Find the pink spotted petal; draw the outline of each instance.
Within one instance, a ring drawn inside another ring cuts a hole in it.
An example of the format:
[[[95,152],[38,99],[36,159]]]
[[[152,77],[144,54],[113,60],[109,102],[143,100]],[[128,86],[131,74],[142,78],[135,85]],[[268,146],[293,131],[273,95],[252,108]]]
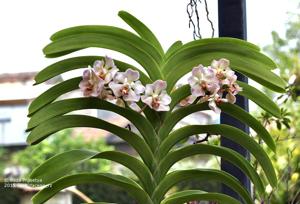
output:
[[[215,100],[211,100],[208,105],[209,105],[209,108],[215,112],[215,113],[220,114],[221,112],[220,108],[218,108],[215,102]]]
[[[90,69],[86,69],[88,70],[84,70],[83,75],[82,79],[83,77],[83,80],[89,80],[90,78],[91,73]]]
[[[226,78],[227,79],[222,80],[221,82],[222,86],[225,85],[229,86],[231,84],[230,80]]]
[[[229,67],[230,63],[230,61],[226,59],[223,58],[219,60],[213,60],[213,62],[211,64],[212,67],[216,69],[227,69]]]
[[[123,97],[124,101],[138,102],[140,100],[140,96],[136,94],[133,90],[130,89],[128,93],[128,95],[124,95]]]
[[[115,63],[114,63],[113,59],[107,56],[105,58],[105,67],[106,69],[110,68],[114,68],[115,67]]]
[[[125,83],[126,76],[124,72],[117,72],[119,73],[115,73],[117,74],[115,75],[113,80],[118,83]]]
[[[216,74],[215,70],[210,67],[206,67],[208,68],[203,69],[203,75],[204,75],[203,79],[206,80],[215,80],[216,76]]]
[[[122,89],[124,85],[113,82],[110,82],[109,85],[109,87],[113,92],[116,97],[120,97],[122,96],[121,93],[121,89]]]
[[[219,60],[219,66],[221,69],[225,69],[229,67],[230,63],[230,61],[226,59],[223,58]]]
[[[128,82],[133,82],[138,80],[140,76],[139,72],[131,69],[127,69],[125,73],[125,77],[127,78]]]
[[[84,92],[86,91],[89,86],[90,88],[90,83],[88,81],[84,80],[82,80],[79,84],[80,91],[81,90],[84,94],[86,97],[88,94]]]
[[[200,87],[202,86],[196,85],[192,87],[191,88],[191,92],[193,96],[197,97],[204,96],[205,95],[205,91]]]
[[[181,100],[179,105],[182,106],[186,106],[191,104],[198,98],[192,95],[189,96],[185,98],[186,99]]]
[[[146,104],[151,108],[152,108],[152,102],[153,98],[150,96],[144,96],[146,95],[142,96],[141,97],[142,102]]]
[[[233,94],[229,93],[227,93],[226,98],[230,104],[231,102],[233,105],[236,101],[236,98]]]
[[[165,90],[160,94],[160,100],[161,104],[165,105],[169,105],[171,102],[171,98],[167,93]]]
[[[112,81],[115,75],[117,74],[118,70],[117,68],[113,68],[109,70],[105,77],[105,81],[107,84]]]
[[[90,70],[90,75],[89,82],[92,84],[98,83],[100,80],[102,81],[96,74],[94,71],[95,70]]]
[[[133,86],[132,88],[133,88],[135,93],[138,94],[142,94],[145,90],[145,88],[140,81],[136,81]]]
[[[214,95],[215,94],[219,91],[220,87],[218,82],[214,82],[207,84],[207,89],[210,93],[210,95]]]
[[[156,109],[154,110],[159,111],[169,111],[170,109],[171,108],[167,105],[160,104],[160,106]]]
[[[104,88],[104,84],[103,81],[99,81],[96,85],[93,91],[92,96],[97,97],[100,95]]]
[[[235,94],[233,95],[235,95],[240,92],[243,91],[243,88],[241,87],[237,84],[235,84]]]
[[[203,74],[205,70],[205,66],[204,68],[203,65],[199,64],[201,65],[197,65],[199,66],[193,68],[192,71],[192,76],[193,76],[197,78],[202,78],[202,74]]]
[[[167,88],[167,84],[166,81],[160,80],[158,80],[154,82],[153,84],[153,88],[154,90],[152,91],[156,94],[160,94],[161,91],[166,89]]]
[[[219,66],[219,61],[215,60],[213,60],[211,64],[211,67],[217,69]]]
[[[190,76],[188,79],[188,82],[190,86],[193,86],[199,83],[199,79],[194,76]]]
[[[104,62],[103,60],[96,60],[93,65],[94,71],[97,72],[99,72],[102,68],[103,70]]]
[[[151,96],[155,93],[153,92],[154,90],[153,84],[147,84],[145,88],[145,95],[147,96]]]

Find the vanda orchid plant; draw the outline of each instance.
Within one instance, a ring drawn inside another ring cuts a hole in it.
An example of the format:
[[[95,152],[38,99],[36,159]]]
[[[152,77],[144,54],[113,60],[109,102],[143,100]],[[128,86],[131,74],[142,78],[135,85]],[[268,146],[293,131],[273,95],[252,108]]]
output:
[[[276,146],[271,136],[259,121],[247,112],[234,104],[237,94],[246,97],[276,117],[280,117],[280,111],[276,104],[263,93],[252,86],[237,80],[235,70],[269,89],[278,92],[285,92],[285,82],[271,71],[276,67],[273,61],[259,51],[257,46],[239,39],[225,38],[202,39],[183,44],[178,40],[165,52],[154,34],[141,22],[127,12],[121,11],[118,15],[135,30],[136,34],[120,28],[109,26],[80,26],[65,29],[54,34],[51,38],[51,43],[44,48],[45,57],[51,58],[63,56],[86,48],[95,47],[110,49],[125,54],[137,62],[143,68],[142,70],[124,62],[106,57],[98,56],[82,56],[64,59],[47,67],[37,74],[35,81],[39,84],[68,71],[83,68],[83,75],[58,83],[35,99],[29,107],[28,143],[34,145],[39,143],[52,134],[67,128],[80,127],[98,128],[108,131],[126,141],[138,154],[138,158],[123,152],[115,151],[96,152],[92,150],[79,149],[56,155],[43,163],[32,172],[31,179],[41,179],[44,184],[51,184],[51,187],[45,188],[32,197],[35,204],[43,203],[66,187],[86,183],[103,183],[118,186],[129,192],[139,204],[180,204],[197,200],[205,200],[228,204],[236,204],[241,202],[229,196],[215,192],[205,192],[200,189],[192,189],[168,194],[169,189],[180,182],[188,180],[203,180],[223,183],[239,194],[245,204],[254,203],[252,197],[236,178],[221,170],[211,169],[189,169],[170,172],[170,168],[180,160],[196,155],[205,154],[217,156],[230,162],[246,174],[252,182],[259,197],[263,200],[265,196],[265,185],[276,187],[277,181],[276,174],[268,155],[258,143],[246,133],[232,126],[221,124],[199,125],[188,125],[174,130],[175,125],[183,118],[195,112],[211,109],[217,113],[224,112],[250,126],[272,151],[276,152]],[[220,135],[234,141],[247,149],[260,165],[265,174],[265,179],[260,177],[251,163],[235,151],[221,146],[200,143],[178,147],[177,143],[196,134]],[[138,180],[108,173],[92,172],[69,175],[74,166],[91,159],[97,160],[104,159],[119,163],[132,171]],[[127,119],[139,132],[135,132],[108,122],[103,118],[99,118],[71,113],[83,109],[99,109],[113,112]],[[80,88],[84,97],[61,99],[61,95]],[[177,82],[188,73],[187,84],[176,88]]]

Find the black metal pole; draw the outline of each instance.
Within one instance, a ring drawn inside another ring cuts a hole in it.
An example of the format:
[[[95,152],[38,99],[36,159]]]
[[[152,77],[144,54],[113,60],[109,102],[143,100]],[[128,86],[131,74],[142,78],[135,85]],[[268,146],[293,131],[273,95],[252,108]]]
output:
[[[232,37],[246,40],[247,36],[246,23],[246,0],[218,0],[219,28],[219,37]],[[224,160],[221,160],[221,169],[233,175],[244,185],[247,190],[251,191],[250,181],[245,174],[236,167]],[[232,117],[224,113],[221,113],[221,123],[230,125],[239,128],[249,134],[249,127],[243,123]],[[249,158],[249,152],[245,149],[239,145],[234,142],[223,137],[221,137],[221,145],[232,149],[238,152],[247,158]],[[241,96],[237,96],[236,104],[241,107],[247,111],[249,111],[248,106],[248,100]],[[226,186],[222,186],[222,192],[226,194],[236,198],[240,200],[239,196],[236,193]],[[248,82],[248,78],[238,73],[237,72],[238,80],[245,82]]]

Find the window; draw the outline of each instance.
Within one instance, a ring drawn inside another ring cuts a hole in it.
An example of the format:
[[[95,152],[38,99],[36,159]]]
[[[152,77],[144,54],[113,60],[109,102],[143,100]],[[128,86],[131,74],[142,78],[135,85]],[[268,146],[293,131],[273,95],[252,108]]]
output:
[[[26,138],[27,134],[25,132],[28,120],[26,116],[27,114],[27,105],[7,105],[3,106],[0,106],[0,146],[24,145],[26,144]]]

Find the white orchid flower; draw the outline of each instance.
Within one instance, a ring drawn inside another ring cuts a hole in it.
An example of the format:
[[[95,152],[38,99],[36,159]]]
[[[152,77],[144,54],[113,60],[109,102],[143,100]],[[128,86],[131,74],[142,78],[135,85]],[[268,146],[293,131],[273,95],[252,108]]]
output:
[[[191,87],[191,92],[193,96],[200,97],[207,95],[211,95],[215,93],[219,90],[219,82],[216,76],[215,70],[209,67],[204,67],[201,65],[197,66],[199,67],[194,67],[192,71],[192,75],[188,80],[189,83]]]
[[[230,86],[230,85],[235,83],[237,79],[237,76],[234,71],[228,69],[228,70],[222,73],[223,78],[219,79],[220,81],[220,85],[221,87],[225,87],[225,88]]]
[[[223,94],[221,93],[225,91],[227,92],[226,96],[227,102],[231,103],[235,103],[236,102],[236,98],[235,96],[238,92],[242,90],[236,82],[237,80],[237,76],[234,71],[233,72],[229,66],[230,65],[230,61],[222,58],[223,59],[218,60],[214,60],[211,65],[211,67],[215,69],[217,78],[220,80],[220,84],[221,88],[219,94]]]
[[[221,110],[217,105],[221,104],[223,102],[228,102],[228,100],[221,97],[220,95],[216,94],[214,95],[208,99],[209,104],[208,102],[208,104],[209,108],[215,112],[215,113],[220,114],[221,112]]]
[[[93,68],[96,74],[100,79],[104,80],[105,84],[107,84],[112,81],[112,80],[115,75],[119,70],[114,63],[113,59],[106,56],[104,59],[105,60],[96,60],[94,63]]]
[[[125,101],[134,102],[138,102],[140,99],[140,94],[144,92],[145,88],[139,80],[138,82],[139,76],[140,76],[138,71],[135,71],[131,69],[128,69],[124,72],[117,72],[112,82],[109,83],[109,87],[117,98],[121,98]]]
[[[233,105],[236,101],[236,96],[234,95],[237,95],[241,90],[242,92],[242,88],[236,83],[232,83],[226,91],[227,91],[226,98],[230,104],[231,102]]]
[[[142,101],[146,104],[151,108],[157,111],[169,111],[170,109],[169,105],[171,102],[171,97],[166,93],[167,84],[165,81],[161,80],[157,80],[152,84],[147,84],[145,90],[145,95],[144,95],[141,97]]]
[[[230,61],[224,58],[219,59],[221,60],[213,60],[211,64],[211,68],[212,67],[216,69],[223,69],[223,70],[228,68],[230,64]]]
[[[93,70],[89,69],[87,70],[85,70],[83,74],[82,80],[79,85],[80,90],[82,91],[84,96],[88,96],[97,97],[100,95],[104,88],[104,81],[99,78]]]
[[[212,67],[215,71],[216,69],[216,75],[219,80],[220,80],[221,86],[224,85],[228,85],[235,83],[237,79],[237,77],[234,71],[229,67],[230,63],[230,61],[226,59],[223,58],[219,60],[213,60],[213,62],[211,64],[211,69]]]

